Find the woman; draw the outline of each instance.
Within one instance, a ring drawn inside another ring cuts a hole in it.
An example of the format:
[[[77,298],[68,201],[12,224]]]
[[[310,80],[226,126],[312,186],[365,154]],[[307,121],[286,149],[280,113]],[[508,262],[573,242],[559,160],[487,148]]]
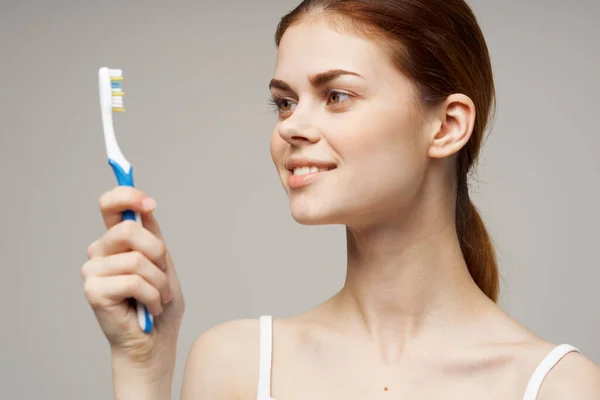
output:
[[[498,275],[493,246],[468,193],[467,174],[477,158],[494,99],[494,85],[487,47],[472,11],[463,0],[306,0],[281,20],[276,33],[278,52],[274,77],[269,84],[278,118],[271,141],[272,158],[288,196],[292,216],[302,224],[344,224],[347,228],[347,277],[344,287],[322,305],[292,318],[272,320],[269,316],[225,323],[203,333],[190,350],[181,394],[184,400],[252,399],[265,400],[328,399],[600,399],[600,368],[571,346],[546,343],[503,312],[495,303],[498,292]],[[116,398],[121,399],[170,399],[177,340],[184,304],[174,267],[152,213],[155,203],[140,190],[119,186],[101,196],[100,205],[108,231],[88,248],[89,261],[82,267],[86,295],[111,346]],[[152,335],[141,333],[128,297],[145,303],[157,319]],[[120,213],[127,208],[142,212],[143,226],[120,221]]]

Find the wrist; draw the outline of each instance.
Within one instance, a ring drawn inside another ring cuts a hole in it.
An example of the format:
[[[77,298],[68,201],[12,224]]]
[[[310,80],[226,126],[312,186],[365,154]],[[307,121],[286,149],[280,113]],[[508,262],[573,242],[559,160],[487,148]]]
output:
[[[112,372],[115,400],[167,400],[171,399],[171,395],[174,366],[162,364],[142,364],[133,362],[129,359],[118,355],[113,355],[112,362]]]

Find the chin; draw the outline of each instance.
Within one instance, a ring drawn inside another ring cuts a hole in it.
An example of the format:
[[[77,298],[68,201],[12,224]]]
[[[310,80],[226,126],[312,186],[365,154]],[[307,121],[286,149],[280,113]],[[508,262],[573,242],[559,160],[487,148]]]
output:
[[[341,225],[357,229],[368,229],[380,223],[384,223],[395,217],[402,215],[406,211],[396,206],[377,203],[368,204],[362,203],[354,203],[350,200],[323,201],[316,198],[311,198],[307,195],[294,194],[295,197],[291,197],[289,202],[291,217],[300,224],[309,226],[324,225]]]
[[[340,209],[335,209],[325,202],[315,199],[311,199],[301,194],[293,194],[294,198],[290,198],[290,211],[291,215],[295,221],[303,225],[322,225],[341,224],[340,213]]]

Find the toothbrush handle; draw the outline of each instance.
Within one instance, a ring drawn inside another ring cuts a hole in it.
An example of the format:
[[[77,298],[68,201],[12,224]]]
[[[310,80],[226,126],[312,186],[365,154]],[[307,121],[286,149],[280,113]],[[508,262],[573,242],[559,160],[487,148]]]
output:
[[[114,172],[120,186],[127,186],[134,187],[133,172],[133,167],[130,168],[129,172],[125,172],[121,166],[116,162],[110,159],[108,161]],[[139,326],[145,333],[149,333],[152,331],[153,323],[153,316],[148,311],[146,306],[136,301],[136,306]],[[141,224],[140,216],[132,210],[127,210],[123,212],[123,220],[134,220]]]

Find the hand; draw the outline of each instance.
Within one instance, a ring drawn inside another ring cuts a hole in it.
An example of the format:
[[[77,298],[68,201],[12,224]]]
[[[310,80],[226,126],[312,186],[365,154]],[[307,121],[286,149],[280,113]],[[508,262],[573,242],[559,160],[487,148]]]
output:
[[[180,285],[169,253],[165,245],[158,223],[153,215],[154,201],[135,187],[118,186],[102,194],[99,201],[102,215],[107,231],[87,248],[88,260],[81,269],[85,296],[92,308],[99,324],[110,345],[114,362],[117,358],[119,365],[131,363],[136,366],[161,369],[160,373],[172,372],[163,369],[174,368],[178,335],[184,311],[184,302]],[[154,318],[153,331],[149,334],[144,333],[138,324],[137,311],[132,305],[131,298],[145,305]],[[122,221],[122,212],[128,209],[141,212],[142,224],[129,220]],[[150,203],[145,206],[144,199]]]

